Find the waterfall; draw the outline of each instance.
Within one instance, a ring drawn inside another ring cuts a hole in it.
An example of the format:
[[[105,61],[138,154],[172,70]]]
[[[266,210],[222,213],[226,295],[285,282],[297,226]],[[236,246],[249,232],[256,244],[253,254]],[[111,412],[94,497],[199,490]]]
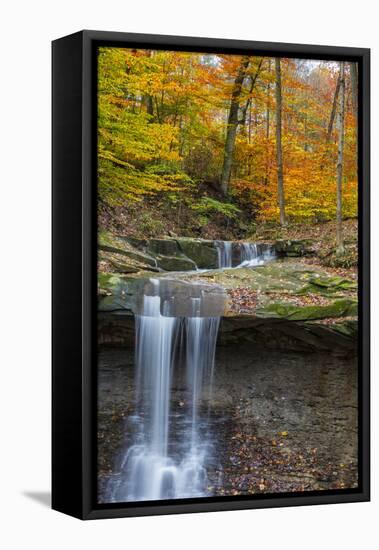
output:
[[[243,267],[252,267],[263,264],[267,261],[274,259],[275,253],[273,246],[258,244],[250,242],[234,243],[231,241],[215,241],[218,255],[218,266],[221,270],[222,268]],[[239,263],[237,264],[236,260],[238,257],[239,252]],[[238,252],[233,253],[234,249]],[[234,267],[233,264],[233,257],[234,259]]]
[[[225,268],[232,267],[232,241],[215,241],[217,249],[218,257],[218,268]]]
[[[254,243],[245,242],[240,244],[240,264],[236,267],[252,267],[263,264],[268,261],[272,260],[275,256],[275,252],[273,247],[269,245],[258,245]]]
[[[143,294],[140,312],[136,316],[136,413],[128,418],[127,440],[119,467],[119,473],[111,478],[108,487],[109,502],[154,500],[197,497],[209,495],[207,467],[213,461],[215,455],[209,419],[209,406],[212,388],[216,343],[224,297],[223,293],[214,294],[201,286],[172,283],[172,287],[165,281],[150,279],[149,294]],[[186,316],[173,316],[178,307],[174,302],[179,298],[184,303]],[[184,386],[179,401],[173,386],[174,382],[176,386]],[[202,316],[207,311],[218,315]],[[204,401],[207,409],[204,414]]]
[[[241,251],[240,264],[244,263],[245,262],[252,262],[252,261],[257,259],[258,257],[258,248],[256,244],[254,243],[241,243],[240,249]]]

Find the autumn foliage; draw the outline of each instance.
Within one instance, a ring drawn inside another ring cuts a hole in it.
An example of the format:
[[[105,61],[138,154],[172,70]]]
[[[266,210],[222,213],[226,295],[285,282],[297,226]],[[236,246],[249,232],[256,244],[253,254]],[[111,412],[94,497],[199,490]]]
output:
[[[232,219],[241,211],[253,221],[279,221],[275,130],[275,70],[273,58],[251,57],[243,77],[238,103],[238,116],[230,181],[227,196],[217,195],[224,161],[224,151],[233,86],[241,64],[241,56],[110,48],[100,48],[98,56],[98,166],[100,203],[114,208],[130,201],[144,201],[148,197],[163,195],[176,207],[179,199],[185,198],[187,208],[204,215],[207,206]],[[338,124],[336,119],[329,137],[328,130],[339,67],[337,62],[282,59],[282,134],[284,189],[287,220],[295,222],[316,222],[334,219],[336,215],[336,175]],[[343,174],[343,218],[349,218],[357,216],[357,135],[349,67],[346,63],[346,89],[345,144]]]

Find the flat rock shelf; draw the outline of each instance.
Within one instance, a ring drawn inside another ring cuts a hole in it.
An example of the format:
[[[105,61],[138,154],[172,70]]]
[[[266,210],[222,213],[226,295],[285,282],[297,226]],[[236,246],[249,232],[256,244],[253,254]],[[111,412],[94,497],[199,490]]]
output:
[[[357,280],[337,275],[305,261],[314,254],[310,241],[240,242],[179,238],[141,240],[106,234],[100,237],[98,325],[99,360],[98,421],[99,501],[106,502],[319,490],[357,486]]]

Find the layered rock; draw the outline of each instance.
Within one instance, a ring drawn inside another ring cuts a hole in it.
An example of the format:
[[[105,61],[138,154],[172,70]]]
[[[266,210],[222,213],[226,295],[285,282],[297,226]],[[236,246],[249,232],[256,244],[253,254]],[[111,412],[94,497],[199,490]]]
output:
[[[218,256],[214,241],[186,238],[139,239],[132,237],[116,236],[109,233],[100,233],[98,246],[99,252],[99,260],[116,272],[121,273],[135,273],[141,271],[191,271],[197,269],[212,269],[218,267]]]
[[[266,348],[300,350],[324,349],[339,352],[355,350],[357,334],[357,281],[329,275],[322,270],[309,267],[289,259],[283,259],[259,267],[176,274],[173,282],[184,281],[189,285],[193,284],[225,289],[226,297],[219,338],[220,344],[254,342]],[[100,274],[99,279],[99,308],[101,314],[101,342],[110,339],[114,329],[115,338],[130,344],[133,333],[133,314],[136,295],[140,296],[151,274],[128,275]],[[163,272],[153,275],[170,285],[170,279]],[[112,312],[111,317],[107,318],[104,312]]]
[[[298,257],[310,255],[315,255],[315,250],[314,245],[312,240],[306,239],[302,239],[298,240],[277,240],[274,245],[277,255],[287,257]]]
[[[182,252],[189,258],[194,261],[199,269],[216,269],[218,266],[218,257],[217,250],[215,246],[215,241],[204,240],[200,239],[182,238],[178,238],[177,242]]]

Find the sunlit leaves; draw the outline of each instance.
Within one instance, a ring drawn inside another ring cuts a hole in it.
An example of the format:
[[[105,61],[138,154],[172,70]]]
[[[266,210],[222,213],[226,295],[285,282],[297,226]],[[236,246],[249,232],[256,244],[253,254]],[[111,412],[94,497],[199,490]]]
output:
[[[217,187],[221,174],[227,119],[234,79],[241,61],[241,56],[113,48],[100,48],[98,59],[98,109],[99,193],[101,200],[109,204],[118,204],[156,193],[190,191],[193,195],[192,207],[202,215],[216,215],[226,208],[226,203],[207,197],[207,186]],[[337,129],[335,124],[329,142],[326,136],[339,65],[334,62],[311,62],[306,60],[282,59],[284,188],[288,221],[320,221],[334,219],[336,210],[336,191]],[[278,221],[276,160],[275,149],[275,75],[273,59],[253,56],[250,60],[240,97],[240,120],[238,124],[230,188],[230,205],[235,208],[241,207],[257,220]],[[356,121],[353,113],[351,84],[348,78],[343,188],[343,217],[354,217],[357,213]],[[205,197],[196,194],[196,185],[200,186]],[[237,211],[224,212],[226,217],[233,218]],[[255,86],[251,89],[251,81],[257,75]]]

